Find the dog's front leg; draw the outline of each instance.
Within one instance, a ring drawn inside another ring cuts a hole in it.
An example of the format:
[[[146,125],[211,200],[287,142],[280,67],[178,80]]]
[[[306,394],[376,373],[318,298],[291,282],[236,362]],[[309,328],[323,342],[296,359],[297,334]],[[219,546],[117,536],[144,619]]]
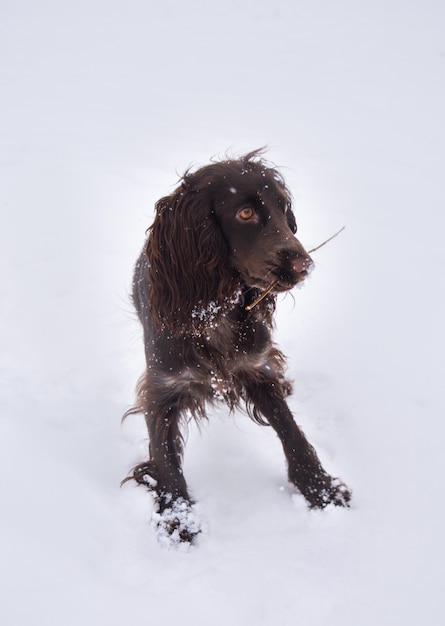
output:
[[[144,394],[143,402],[144,414],[148,430],[150,458],[147,462],[139,464],[133,471],[133,477],[138,483],[146,485],[154,495],[156,508],[153,519],[160,540],[169,543],[191,543],[200,531],[200,525],[192,507],[192,503],[182,469],[182,437],[180,429],[180,422],[182,411],[181,399],[176,393],[167,400],[165,390],[162,398],[153,392]]]
[[[295,422],[286,402],[280,395],[280,386],[278,382],[270,381],[262,383],[255,383],[248,386],[247,391],[248,398],[259,412],[264,415],[279,437],[281,441],[288,464],[288,475],[290,482],[296,486],[308,502],[311,508],[323,508],[329,504],[341,506],[347,506],[351,498],[351,492],[339,479],[331,477],[323,468],[314,449],[310,444],[302,431]]]

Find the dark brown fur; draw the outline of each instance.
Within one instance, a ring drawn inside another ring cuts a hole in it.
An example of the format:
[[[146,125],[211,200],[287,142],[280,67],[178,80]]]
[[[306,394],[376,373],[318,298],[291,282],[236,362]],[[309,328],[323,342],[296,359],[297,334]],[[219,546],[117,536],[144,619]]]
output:
[[[194,172],[187,172],[175,192],[157,201],[155,220],[150,229],[146,246],[136,264],[133,286],[133,300],[143,327],[147,368],[138,385],[136,406],[127,413],[144,413],[149,435],[149,460],[135,467],[132,478],[154,491],[157,508],[157,522],[167,534],[176,534],[180,541],[191,541],[199,530],[176,514],[179,505],[190,511],[192,502],[181,467],[183,445],[181,422],[191,417],[204,418],[206,405],[218,400],[224,400],[231,409],[245,404],[249,414],[257,423],[271,425],[281,440],[288,466],[288,478],[302,493],[311,507],[322,508],[331,503],[344,506],[350,501],[350,491],[337,479],[333,479],[322,467],[315,451],[295,422],[285,400],[292,389],[284,374],[285,358],[271,340],[272,319],[275,307],[276,293],[288,290],[304,279],[312,264],[311,259],[295,236],[296,224],[291,205],[291,196],[280,174],[263,160],[261,151],[255,151],[241,158],[212,163]],[[250,311],[245,309],[272,280],[278,281],[273,291]]]

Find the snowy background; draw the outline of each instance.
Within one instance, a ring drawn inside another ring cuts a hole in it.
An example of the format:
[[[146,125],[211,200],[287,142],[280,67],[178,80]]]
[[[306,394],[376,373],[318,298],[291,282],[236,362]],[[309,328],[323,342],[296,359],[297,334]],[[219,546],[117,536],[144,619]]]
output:
[[[0,312],[0,586],[0,622],[8,626],[109,626],[165,624],[255,626],[399,626],[444,624],[444,423],[445,215],[445,4],[440,0],[188,0],[79,0],[75,2],[2,0],[0,7],[0,269],[2,302]],[[282,452],[272,431],[251,424],[243,415],[228,417],[225,409],[214,411],[201,434],[191,427],[186,456],[186,474],[208,528],[196,548],[186,554],[160,548],[149,527],[151,501],[142,489],[118,483],[144,455],[147,438],[139,416],[120,425],[121,415],[134,399],[134,385],[143,368],[142,338],[128,299],[132,268],[151,220],[154,201],[172,190],[186,166],[206,164],[212,155],[239,154],[266,144],[294,193],[300,238],[310,249],[345,225],[343,234],[316,254],[317,268],[305,287],[280,301],[277,338],[289,360],[289,375],[296,381],[292,407],[327,468],[354,488],[353,509],[311,512],[287,484]]]

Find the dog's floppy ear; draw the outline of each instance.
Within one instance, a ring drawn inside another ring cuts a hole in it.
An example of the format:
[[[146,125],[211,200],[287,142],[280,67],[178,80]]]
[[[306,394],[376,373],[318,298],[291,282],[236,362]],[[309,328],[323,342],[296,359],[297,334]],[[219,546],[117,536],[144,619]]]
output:
[[[195,330],[208,321],[205,317],[205,311],[212,307],[216,310],[221,302],[232,295],[238,283],[228,260],[228,246],[212,213],[211,200],[205,192],[191,186],[185,176],[182,184],[173,194],[160,199],[156,205],[156,216],[150,231],[146,249],[150,286],[149,302],[153,318],[159,329],[166,329],[174,334],[180,334],[186,328]]]

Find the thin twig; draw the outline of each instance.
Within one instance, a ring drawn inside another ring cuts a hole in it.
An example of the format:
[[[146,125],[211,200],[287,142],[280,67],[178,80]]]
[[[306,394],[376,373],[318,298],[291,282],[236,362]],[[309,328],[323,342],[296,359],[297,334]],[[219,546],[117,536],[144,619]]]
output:
[[[345,226],[343,226],[340,230],[333,235],[322,243],[316,247],[308,251],[309,254],[320,249],[322,247],[340,234],[345,228]]]
[[[259,296],[250,304],[245,307],[245,311],[249,311],[253,308],[271,291],[276,285],[279,281],[278,280],[274,280],[269,286],[265,288],[263,292],[261,292]]]

